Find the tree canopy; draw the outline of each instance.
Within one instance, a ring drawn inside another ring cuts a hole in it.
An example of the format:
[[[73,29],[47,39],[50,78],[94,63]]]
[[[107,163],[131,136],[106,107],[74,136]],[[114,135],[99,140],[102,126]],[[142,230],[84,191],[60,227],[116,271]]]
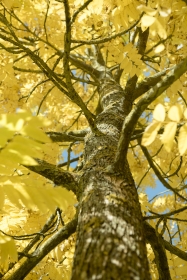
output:
[[[26,0],[1,0],[0,5],[0,168],[0,273],[3,280],[24,279],[70,279],[74,255],[76,238],[77,216],[81,211],[80,201],[89,200],[90,193],[82,198],[84,190],[80,188],[82,178],[94,169],[99,173],[121,175],[126,171],[126,158],[136,186],[143,217],[142,224],[147,245],[147,254],[152,279],[185,279],[187,275],[186,263],[187,257],[187,217],[186,168],[187,150],[187,1],[175,0],[122,0]],[[111,118],[121,120],[120,133],[115,130],[112,122],[105,127],[101,120]],[[147,194],[147,188],[157,188],[160,183],[165,190],[150,198]],[[98,153],[97,158],[101,164],[94,167],[91,141]],[[93,139],[103,139],[104,135],[111,135],[111,143],[99,144]],[[113,162],[109,164],[102,163],[107,157],[105,150],[113,152]],[[117,199],[106,194],[106,199],[117,201],[112,203],[119,205],[124,198]],[[97,220],[90,220],[90,229],[97,224]],[[115,90],[111,93],[109,89],[111,84]],[[107,85],[108,92],[102,89]],[[87,224],[85,231],[89,231]]]

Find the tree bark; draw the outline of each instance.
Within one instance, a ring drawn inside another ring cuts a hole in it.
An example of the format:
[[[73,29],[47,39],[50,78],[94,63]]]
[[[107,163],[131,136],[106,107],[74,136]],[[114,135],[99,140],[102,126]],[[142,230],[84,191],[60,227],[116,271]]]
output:
[[[79,212],[77,232],[77,238],[72,275],[72,280],[117,279],[133,279],[150,280],[149,270],[146,252],[146,245],[143,230],[143,221],[137,191],[127,161],[123,172],[112,172],[109,167],[113,163],[122,126],[125,116],[126,108],[124,108],[125,100],[124,93],[121,87],[111,78],[104,78],[101,82],[102,86],[99,88],[101,105],[103,111],[96,117],[96,124],[101,133],[100,136],[90,132],[86,137],[84,155],[84,167],[82,171],[82,177],[79,184],[82,191],[82,195],[79,206]]]

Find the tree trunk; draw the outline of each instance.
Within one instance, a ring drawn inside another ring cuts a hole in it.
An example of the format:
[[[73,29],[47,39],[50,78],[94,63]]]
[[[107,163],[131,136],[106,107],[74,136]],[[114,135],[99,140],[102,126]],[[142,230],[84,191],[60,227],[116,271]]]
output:
[[[97,127],[102,134],[98,135],[90,133],[85,140],[84,165],[80,187],[82,190],[82,195],[80,201],[77,234],[77,238],[72,275],[72,280],[111,279],[118,280],[123,279],[143,279],[150,280],[143,227],[142,216],[136,188],[127,162],[123,173],[111,172],[109,167],[114,161],[115,156],[120,133],[126,113],[124,93],[121,87],[111,78],[106,78],[101,81],[102,86],[99,88],[101,106],[103,110],[96,118]]]

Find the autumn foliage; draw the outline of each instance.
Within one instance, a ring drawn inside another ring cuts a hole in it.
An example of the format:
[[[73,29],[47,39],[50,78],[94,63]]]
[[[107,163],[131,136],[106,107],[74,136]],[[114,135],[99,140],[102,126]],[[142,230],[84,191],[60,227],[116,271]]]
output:
[[[127,0],[68,0],[1,0],[0,5],[0,187],[0,276],[4,280],[19,278],[12,278],[25,261],[29,262],[34,254],[47,248],[33,269],[27,273],[26,280],[43,279],[70,279],[76,239],[76,216],[79,194],[73,181],[81,174],[86,136],[88,132],[99,133],[94,121],[101,111],[98,94],[102,75],[115,76],[115,81],[125,90],[129,86],[133,104],[125,119],[118,147],[118,154],[124,151],[121,146],[126,146],[128,162],[137,188],[144,221],[157,237],[162,236],[164,250],[172,279],[187,279],[187,226],[186,160],[187,155],[187,2],[178,0],[149,0],[145,1]],[[161,279],[155,248],[148,233],[147,238],[147,252],[152,279]],[[144,49],[139,44],[141,35],[149,32]],[[56,238],[61,229],[61,236],[52,247],[45,247]],[[148,194],[147,188],[154,188],[154,195]],[[122,135],[127,135],[130,130],[129,141]],[[156,191],[161,183],[163,191]],[[67,235],[62,231],[67,228]],[[61,174],[63,180],[58,179]]]

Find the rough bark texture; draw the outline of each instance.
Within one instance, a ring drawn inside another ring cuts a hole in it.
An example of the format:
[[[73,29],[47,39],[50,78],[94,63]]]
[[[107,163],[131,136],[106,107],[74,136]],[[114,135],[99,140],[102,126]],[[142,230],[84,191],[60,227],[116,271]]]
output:
[[[112,173],[108,167],[113,163],[116,151],[122,124],[126,114],[124,106],[125,101],[124,92],[114,80],[106,78],[102,80],[102,86],[100,89],[100,94],[101,106],[104,110],[96,117],[96,123],[98,128],[102,134],[98,135],[91,133],[86,137],[85,143],[84,166],[80,183],[83,193],[80,201],[77,234],[77,240],[73,267],[72,276],[72,280],[111,279],[130,279],[136,280],[141,279],[150,280],[143,228],[142,216],[137,193],[133,179],[127,161],[123,173]]]

